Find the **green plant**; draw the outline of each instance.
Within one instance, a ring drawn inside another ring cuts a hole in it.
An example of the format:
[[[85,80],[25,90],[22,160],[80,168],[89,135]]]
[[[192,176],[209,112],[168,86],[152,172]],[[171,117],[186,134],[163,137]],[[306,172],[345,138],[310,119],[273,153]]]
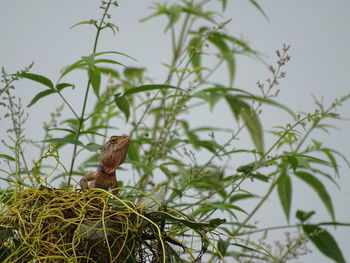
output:
[[[2,103],[12,121],[8,142],[3,144],[11,151],[0,155],[9,168],[0,168],[8,187],[2,193],[1,239],[5,241],[1,247],[0,258],[6,262],[16,257],[49,262],[60,259],[91,262],[105,262],[88,254],[94,249],[89,240],[85,244],[79,230],[85,220],[98,219],[107,224],[95,228],[105,233],[96,248],[102,249],[106,242],[109,261],[120,255],[114,250],[121,246],[117,241],[110,246],[107,232],[114,228],[104,216],[112,216],[120,234],[139,233],[140,245],[135,246],[144,252],[135,256],[134,246],[130,247],[128,237],[122,243],[132,256],[129,262],[198,262],[202,259],[207,262],[227,261],[250,262],[283,262],[294,259],[306,252],[304,240],[310,239],[322,253],[337,262],[345,262],[336,242],[323,226],[349,226],[349,224],[337,222],[331,197],[320,177],[336,184],[336,179],[331,173],[338,175],[338,158],[342,159],[350,166],[345,156],[333,149],[326,147],[311,137],[314,130],[328,130],[327,120],[341,118],[335,112],[336,108],[349,99],[349,95],[342,97],[326,108],[317,101],[315,113],[298,114],[276,101],[279,83],[286,75],[283,69],[290,58],[288,54],[289,46],[285,45],[278,52],[276,65],[268,67],[271,77],[264,83],[257,82],[260,94],[253,94],[234,86],[236,64],[235,59],[239,54],[261,59],[260,54],[242,40],[226,32],[225,25],[231,21],[218,22],[215,18],[218,12],[209,8],[210,1],[183,0],[175,3],[154,3],[152,14],[141,20],[144,22],[160,15],[168,19],[164,30],[171,35],[172,60],[164,66],[169,70],[162,83],[153,83],[145,68],[124,66],[117,58],[130,56],[117,51],[99,51],[100,33],[105,30],[117,31],[118,27],[111,22],[110,10],[118,4],[112,1],[102,2],[102,15],[100,20],[89,20],[78,23],[72,27],[89,25],[97,30],[90,54],[64,68],[56,82],[38,74],[31,73],[32,65],[24,70],[15,74],[2,73],[4,85],[0,94],[5,98]],[[98,166],[98,150],[108,136],[115,133],[116,126],[123,127],[132,138],[127,160],[135,181],[123,184],[121,197],[114,197],[103,191],[92,191],[84,195],[73,190],[77,183],[77,178]],[[26,118],[20,101],[12,97],[13,83],[20,79],[31,79],[47,88],[35,96],[27,106],[32,106],[49,95],[56,95],[70,111],[72,118],[60,120],[61,107],[53,113],[51,121],[45,125],[45,134],[40,146],[40,154],[31,168],[25,156],[23,144],[31,141],[25,136],[22,126]],[[315,211],[296,211],[297,224],[291,224],[292,184],[294,178],[300,179],[318,194],[331,218],[331,222],[309,223]],[[226,103],[237,123],[232,129],[208,126],[192,127],[190,113],[196,108],[207,104],[212,110],[222,102]],[[252,219],[275,190],[276,190],[288,225],[262,228],[253,224]],[[271,145],[265,147],[263,127],[260,118],[261,109],[266,104],[289,113],[292,123],[273,128],[271,133],[277,137]],[[287,238],[286,250],[281,246],[275,254],[264,241],[250,239],[252,234],[284,228],[300,229],[300,233],[295,239]],[[66,75],[83,70],[88,74],[82,108],[78,110],[64,94],[66,88],[74,88],[75,84],[63,82]],[[29,229],[45,230],[33,238],[45,243],[48,232],[52,232],[57,244],[47,257],[42,257],[38,251],[26,253],[27,240],[22,236]],[[101,213],[96,215],[88,208],[75,211],[59,210],[70,202],[83,207],[87,196],[93,200],[101,195]],[[62,213],[44,229],[37,223],[40,218],[51,218],[54,213],[47,207],[58,204],[55,211]],[[254,149],[249,146],[237,148],[234,143],[245,131],[249,133]],[[260,197],[254,192],[248,191],[246,185],[258,182],[265,183],[266,194]],[[229,160],[240,155],[247,156],[248,161],[236,167],[225,165]],[[67,220],[73,225],[65,225],[74,235],[65,243],[58,245],[66,237],[65,232],[56,234]],[[217,82],[215,73],[224,67],[227,71],[227,81]],[[247,212],[239,200],[255,200],[253,209]],[[15,215],[32,212],[27,207],[35,203],[30,219],[18,220]],[[93,152],[90,157],[77,164],[77,157],[85,151]],[[124,218],[126,214],[135,216],[135,221],[116,221],[115,217]],[[59,159],[63,153],[72,157],[67,165]],[[50,184],[59,180],[62,190],[54,190]],[[256,1],[248,0],[252,5],[265,15]],[[88,96],[95,96],[95,105],[88,105]],[[67,145],[74,146],[71,155],[64,150]],[[81,247],[68,246],[73,238]],[[199,157],[204,150],[210,154],[205,159]],[[221,9],[226,9],[227,1],[221,0]],[[101,84],[103,79],[109,80],[104,89]],[[62,137],[53,136],[56,132],[64,132]],[[85,245],[90,251],[83,257]],[[54,164],[45,161],[53,157]],[[22,227],[32,223],[32,228]],[[119,213],[111,215],[115,208]],[[73,195],[77,200],[66,198]]]

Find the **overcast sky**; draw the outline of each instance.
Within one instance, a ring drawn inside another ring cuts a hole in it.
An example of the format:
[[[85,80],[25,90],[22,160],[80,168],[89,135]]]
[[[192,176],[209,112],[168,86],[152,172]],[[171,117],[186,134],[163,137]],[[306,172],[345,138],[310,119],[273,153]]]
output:
[[[250,45],[264,54],[265,60],[272,63],[275,59],[273,52],[281,47],[283,43],[291,45],[291,61],[286,68],[287,77],[281,84],[280,89],[279,102],[286,104],[294,110],[311,111],[315,109],[312,97],[323,98],[323,102],[327,105],[335,98],[350,93],[350,50],[350,1],[344,0],[333,1],[319,0],[298,1],[276,0],[265,0],[259,1],[270,19],[270,23],[246,0],[229,1],[225,17],[234,19],[227,27],[230,32],[249,41]],[[91,53],[94,31],[88,25],[69,30],[70,26],[80,21],[98,17],[100,11],[97,7],[99,1],[74,0],[48,1],[0,0],[0,23],[2,27],[2,35],[0,43],[0,66],[4,66],[8,72],[14,72],[35,61],[35,65],[32,72],[44,75],[56,81],[62,68],[83,56]],[[120,2],[120,7],[112,12],[112,19],[121,29],[115,38],[109,33],[103,33],[100,50],[117,50],[135,57],[138,61],[131,63],[135,66],[148,68],[148,73],[156,80],[163,81],[161,73],[165,71],[161,63],[169,63],[169,38],[163,35],[165,21],[162,17],[146,23],[139,23],[139,19],[145,17],[151,11],[147,8],[152,1],[125,0]],[[264,64],[248,58],[238,58],[235,86],[252,92],[256,91],[255,84],[257,80],[263,80],[269,75]],[[346,167],[341,169],[340,192],[334,187],[330,186],[338,221],[350,222],[349,202],[350,198],[350,170]],[[48,118],[50,110],[58,105],[56,98],[52,96],[45,102],[39,103],[30,110],[31,116],[27,125],[27,132],[33,139],[40,140],[41,130],[43,120]],[[336,149],[350,157],[350,122],[337,123],[341,131],[334,131],[331,136],[319,135],[318,139],[323,140],[324,144]],[[293,192],[294,203],[301,204],[304,210],[316,209],[319,214],[314,220],[329,221],[329,217],[315,194],[310,192],[309,188],[301,185],[297,192]],[[285,224],[278,200],[270,200],[259,219],[266,225]],[[350,259],[349,240],[350,229],[346,228],[329,229],[338,240],[346,259]],[[16,94],[23,96],[25,104],[41,89],[31,82],[19,83]],[[266,108],[262,114],[267,130],[284,120],[285,115],[276,115],[273,109]],[[316,252],[304,258],[303,262],[331,262]],[[339,111],[345,117],[350,118],[350,103],[346,103]],[[78,90],[77,95],[67,92],[77,104],[82,96]],[[78,83],[77,89],[82,88],[79,83],[85,83],[81,75],[71,79]],[[212,114],[213,121],[220,121],[221,111]],[[205,120],[201,115],[193,116],[193,123]],[[1,124],[0,131],[1,140],[5,135],[5,128]],[[273,215],[275,209],[278,216]]]

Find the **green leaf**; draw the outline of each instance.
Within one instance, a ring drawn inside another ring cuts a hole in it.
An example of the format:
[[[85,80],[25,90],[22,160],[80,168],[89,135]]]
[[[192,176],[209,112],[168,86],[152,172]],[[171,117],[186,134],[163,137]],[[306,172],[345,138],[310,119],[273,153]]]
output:
[[[225,98],[229,105],[231,110],[236,118],[237,120],[240,116],[242,118],[249,132],[254,144],[258,151],[258,152],[263,153],[264,151],[264,144],[263,131],[262,126],[259,119],[257,115],[251,108],[247,103],[241,100],[237,99],[237,97],[232,95],[226,95]]]
[[[198,230],[205,227],[214,229],[220,225],[225,223],[226,221],[225,219],[217,218],[212,219],[208,222],[196,222],[192,220],[187,219],[179,218],[170,214],[166,212],[160,211],[154,211],[156,212],[152,212],[148,213],[148,217],[152,219],[153,219],[154,216],[154,219],[160,220],[167,219],[171,221],[179,222],[192,229],[197,230]]]
[[[246,251],[250,251],[267,256],[273,260],[273,262],[277,262],[273,257],[272,259],[270,255],[268,255],[262,251],[255,249],[239,243],[230,243],[234,246],[237,246],[244,249]],[[261,257],[254,256],[243,254],[241,255],[246,255],[245,257],[248,257],[254,259],[254,258],[257,259],[261,259]],[[242,257],[243,256],[239,257],[242,258]],[[253,261],[248,261],[251,262]]]
[[[312,242],[319,250],[321,252],[326,256],[330,258],[339,263],[346,263],[346,262],[338,245],[336,241],[330,233],[324,229],[319,227],[316,225],[304,225],[302,226],[304,231]]]
[[[75,85],[74,87],[74,84],[66,83],[60,83],[56,85],[56,89],[59,91],[60,91],[67,87],[72,87],[74,90]]]
[[[125,65],[117,61],[108,59],[96,59],[95,62],[95,64],[103,63],[112,64],[120,65],[124,67],[126,67]]]
[[[4,154],[0,154],[0,158],[9,160],[10,161],[15,161],[15,158],[12,157],[8,155]]]
[[[212,23],[216,25],[218,25],[217,24],[213,18],[212,19],[212,15],[214,14],[214,12],[208,11],[209,12],[204,12],[202,9],[202,5],[200,4],[193,4],[193,2],[187,2],[187,6],[185,7],[183,7],[183,12],[197,16],[211,22]]]
[[[238,172],[240,172],[244,174],[251,174],[251,173],[254,169],[256,165],[256,163],[254,162],[246,165],[242,165],[240,166],[235,170]]]
[[[292,187],[291,180],[289,175],[285,173],[281,173],[281,174],[278,179],[277,184],[277,188],[280,201],[284,212],[288,222],[289,222],[290,214],[292,199]]]
[[[322,153],[323,151],[324,153],[328,158],[331,163],[334,170],[337,176],[338,175],[339,175],[338,165],[336,159],[332,153],[332,150],[327,148],[325,148],[321,149]]]
[[[72,29],[77,26],[87,24],[91,25],[95,25],[96,26],[97,21],[93,20],[89,20],[87,21],[82,21],[77,23],[69,28],[70,29]]]
[[[44,85],[52,89],[54,88],[54,86],[51,80],[41,75],[39,75],[31,73],[24,73],[20,74],[21,77],[35,81]]]
[[[250,100],[254,101],[258,101],[262,103],[277,107],[278,108],[285,110],[288,113],[295,119],[297,118],[296,114],[290,109],[284,105],[274,101],[274,100],[269,99],[252,95],[247,95],[249,96],[243,95],[236,95],[237,98],[241,98]]]
[[[136,59],[124,53],[115,51],[104,51],[102,52],[94,53],[95,57],[106,54],[115,54],[124,56],[129,58],[135,61],[137,61]]]
[[[257,8],[260,12],[267,20],[268,22],[269,20],[269,18],[268,17],[264,11],[258,3],[254,0],[248,0],[253,6]]]
[[[215,141],[209,140],[191,140],[187,142],[191,143],[194,147],[201,147],[206,149],[211,152],[215,154],[216,153],[216,149],[220,147]]]
[[[113,34],[114,36],[117,30],[119,33],[119,29],[117,25],[112,23],[108,23],[104,26],[107,28],[110,28],[112,30]]]
[[[69,66],[68,66],[64,68],[59,79],[60,80],[66,75],[72,71],[78,68],[82,68],[86,65],[83,60],[79,60],[77,61]]]
[[[83,59],[77,61],[71,65],[63,69],[63,71],[59,79],[60,80],[66,75],[72,71],[79,68],[83,68],[86,66],[88,66],[87,61],[89,64],[91,69],[91,61],[89,61],[89,59],[91,60],[92,56],[96,56],[101,53],[96,53],[94,54],[93,54],[88,57],[83,57]],[[121,63],[113,60],[107,59],[96,59],[95,61],[94,59],[94,64],[104,63],[121,65],[121,66],[125,67],[126,66]],[[111,52],[100,52],[103,53],[113,53]],[[118,54],[120,53],[118,52],[117,52]]]
[[[230,244],[229,240],[224,240],[220,238],[219,239],[217,242],[217,248],[222,256],[225,256],[227,250]]]
[[[46,90],[45,90],[37,94],[30,102],[27,106],[28,107],[30,107],[42,98],[43,98],[51,94],[56,93],[56,91],[52,89],[48,89]]]
[[[251,178],[259,180],[263,182],[269,182],[270,178],[267,176],[263,174],[259,173],[250,173],[249,175]]]
[[[132,161],[138,162],[140,159],[138,151],[140,147],[141,146],[137,143],[133,141],[132,140],[128,149],[128,158]]]
[[[95,66],[92,67],[92,68],[88,70],[89,77],[95,94],[98,99],[99,97],[100,90],[101,78],[101,74],[99,68]]]
[[[204,92],[206,92],[221,91],[225,93],[231,91],[242,93],[247,95],[250,97],[243,97],[246,98],[255,98],[254,95],[244,90],[235,88],[229,88],[219,84],[214,84],[216,85],[212,88],[208,88],[201,90]]]
[[[120,74],[118,73],[119,72],[111,68],[101,67],[99,67],[100,73],[108,75],[110,75],[116,78],[120,78]]]
[[[88,56],[83,56],[82,59],[88,67],[89,69],[93,69],[95,62],[95,55],[94,53]]]
[[[144,68],[128,67],[124,69],[123,73],[126,78],[130,80],[134,79],[141,80],[144,73],[146,69]]]
[[[96,152],[102,148],[102,146],[98,144],[94,143],[88,143],[88,144],[84,146],[88,151],[92,152]]]
[[[70,86],[74,88],[74,85],[72,84],[65,83],[61,83],[56,86],[56,90],[54,89],[48,89],[41,92],[36,95],[27,106],[28,107],[30,107],[41,99],[47,96],[53,94],[58,92],[56,91],[60,91],[65,88]]]
[[[234,213],[233,214],[233,210],[236,210],[241,212],[245,214],[247,214],[247,212],[245,210],[238,206],[232,204],[224,203],[219,201],[215,202],[211,202],[203,203],[197,210],[193,212],[195,215],[200,214],[200,215],[204,215],[211,211],[217,211],[215,210],[225,211],[236,217]]]
[[[116,96],[115,95],[114,100],[117,106],[125,116],[126,120],[126,122],[128,121],[130,114],[130,106],[128,101],[126,97],[126,96]]]
[[[230,79],[229,77],[230,83],[230,87],[234,86],[233,85],[234,78],[235,74],[235,63],[234,54],[229,48],[221,36],[214,33],[209,37],[209,41],[217,47],[220,52],[222,57],[226,62],[228,66],[228,68]]]
[[[166,28],[165,27],[165,32],[170,28],[174,26],[175,23],[179,20],[182,10],[182,6],[175,4],[173,4],[168,10],[169,22]]]
[[[288,162],[291,166],[294,172],[295,172],[298,167],[298,165],[299,163],[297,158],[293,156],[289,155],[291,156],[287,156],[287,160]]]
[[[212,92],[208,92],[201,91],[194,93],[191,97],[195,98],[199,98],[203,100],[204,100],[209,103],[210,109],[212,111],[214,107],[217,103],[223,96],[218,92],[214,91]]]
[[[241,200],[252,198],[256,198],[257,196],[250,193],[244,193],[240,194],[236,194],[229,198],[231,199],[229,199],[230,203],[231,203]]]
[[[303,223],[305,222],[310,218],[316,213],[315,211],[311,211],[307,212],[301,210],[297,210],[296,215],[297,218]]]
[[[322,182],[317,179],[316,177],[309,173],[304,171],[296,171],[294,174],[299,178],[309,185],[312,189],[313,188],[320,198],[327,209],[333,221],[335,221],[334,209],[333,208],[331,197],[328,193]]]
[[[126,96],[137,93],[150,91],[153,90],[171,89],[174,89],[181,90],[180,88],[169,85],[157,84],[151,84],[147,85],[142,85],[137,87],[131,88],[125,91],[124,96]]]
[[[44,142],[55,144],[71,144],[75,145],[84,146],[84,145],[81,141],[71,138],[50,138],[52,139],[48,139],[41,141]]]
[[[222,4],[222,10],[225,11],[227,6],[227,0],[221,0]]]
[[[76,130],[64,128],[51,128],[47,130],[52,131],[63,131],[73,134],[77,133],[76,132]]]
[[[201,66],[201,57],[202,45],[202,41],[200,37],[195,37],[190,40],[188,47],[188,51],[190,55],[190,58],[193,69],[200,68]],[[197,76],[200,81],[201,79],[201,71],[199,70],[200,71],[196,71]]]

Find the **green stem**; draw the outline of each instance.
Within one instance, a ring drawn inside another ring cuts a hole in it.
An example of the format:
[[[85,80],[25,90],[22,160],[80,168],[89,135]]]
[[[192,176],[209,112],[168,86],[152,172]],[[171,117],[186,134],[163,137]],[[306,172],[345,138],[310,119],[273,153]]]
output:
[[[86,88],[83,105],[82,111],[79,120],[79,122],[75,137],[76,140],[78,140],[81,133],[82,126],[84,122],[84,117],[87,104],[87,101],[90,88],[91,84],[91,79],[89,78]],[[110,0],[104,10],[104,12],[100,22],[98,26],[97,25],[97,30],[93,47],[93,53],[96,53],[98,41],[99,39],[100,33],[103,28],[102,26],[108,10],[111,4],[112,0]],[[77,144],[74,145],[74,146],[71,163],[69,175],[67,184],[70,185],[74,166],[77,154]]]
[[[238,233],[235,236],[249,235],[254,234],[271,230],[275,230],[286,229],[300,227],[301,225],[302,224],[298,224],[294,225],[278,226],[273,227],[261,228],[257,230],[250,231]]]
[[[66,104],[73,114],[77,119],[79,118],[78,115],[70,104],[58,89],[55,89],[55,90],[61,98],[65,104]]]
[[[260,208],[265,202],[272,192],[277,184],[277,177],[275,177],[273,182],[272,182],[268,191],[256,206],[253,210],[242,223],[242,225],[248,224],[247,223]],[[233,236],[237,234],[242,227],[240,226],[233,232]]]
[[[256,170],[262,166],[264,161],[267,157],[270,152],[278,145],[283,138],[289,134],[289,132],[302,123],[310,117],[305,117],[297,122],[288,129],[285,132],[269,149],[262,157],[260,161],[254,167],[252,171],[252,172]],[[267,192],[264,196],[252,211],[243,222],[242,224],[245,225],[253,216],[259,209],[271,194],[277,184],[277,177],[275,177],[269,188]],[[242,227],[238,227],[234,232],[234,234],[237,234]],[[324,113],[316,113],[312,116],[316,116],[326,114]],[[310,132],[306,133],[309,134]]]
[[[20,138],[24,136],[21,136],[21,127],[17,126],[18,125],[20,125],[20,120],[17,125],[15,124],[17,123],[14,117],[15,115],[14,108],[15,108],[9,91],[7,91],[6,94],[7,94],[10,105],[10,109],[11,115],[10,113],[12,124],[13,122],[13,128],[16,138],[16,144],[17,146],[17,141],[21,140]],[[21,158],[23,162],[26,172],[29,177],[31,182],[33,182],[29,170],[26,160],[24,156],[24,153],[20,143],[18,141],[18,156],[16,156],[16,170],[17,168],[17,160],[19,166],[17,171],[15,172],[19,172],[20,168],[19,158]],[[21,179],[20,174],[18,174],[18,178],[19,180]]]

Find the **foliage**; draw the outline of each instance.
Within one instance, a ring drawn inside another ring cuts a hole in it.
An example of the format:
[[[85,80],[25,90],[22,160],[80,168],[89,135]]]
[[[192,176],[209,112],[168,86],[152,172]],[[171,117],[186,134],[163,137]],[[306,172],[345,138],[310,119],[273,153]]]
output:
[[[1,106],[8,112],[3,117],[11,119],[13,126],[4,145],[8,149],[0,154],[2,179],[9,186],[1,192],[0,238],[4,241],[0,246],[0,258],[5,262],[42,260],[48,262],[60,259],[82,262],[106,262],[102,254],[112,262],[198,262],[202,259],[206,262],[230,262],[234,259],[238,262],[286,262],[304,254],[305,240],[309,239],[326,256],[337,262],[345,262],[336,241],[323,226],[350,226],[336,221],[336,212],[325,181],[336,184],[339,158],[350,164],[340,152],[324,146],[310,136],[317,130],[327,131],[332,127],[325,121],[340,118],[335,112],[340,105],[349,99],[349,95],[337,99],[327,108],[317,101],[314,113],[298,114],[276,100],[279,82],[287,75],[283,70],[289,59],[289,46],[285,45],[278,52],[276,65],[267,67],[271,76],[265,83],[257,82],[259,94],[253,94],[243,89],[234,87],[237,56],[244,55],[261,60],[260,54],[245,42],[226,31],[225,26],[231,21],[218,22],[216,15],[227,8],[228,0],[221,0],[221,10],[210,10],[210,1],[181,0],[171,4],[160,1],[154,4],[152,13],[141,21],[164,18],[168,20],[163,31],[171,36],[172,61],[164,66],[169,70],[162,83],[154,83],[144,67],[125,66],[118,58],[123,57],[133,61],[132,57],[118,51],[97,51],[101,31],[110,30],[115,34],[119,28],[111,22],[110,10],[118,3],[111,1],[102,1],[102,15],[100,20],[85,20],[73,26],[76,31],[81,26],[91,26],[97,30],[92,51],[63,69],[57,82],[32,71],[33,64],[14,75],[2,70],[3,87],[0,91],[2,98]],[[98,151],[117,126],[132,138],[126,163],[134,181],[121,183],[122,196],[115,196],[102,190],[94,189],[81,193],[74,189],[79,177],[98,167]],[[69,110],[72,118],[61,119],[62,106],[54,112],[50,121],[44,125],[44,137],[39,144],[30,141],[23,129],[27,116],[20,100],[13,96],[14,83],[22,79],[34,81],[45,89],[34,96],[27,106],[32,107],[49,96],[57,96]],[[292,220],[293,182],[300,179],[318,195],[332,221],[311,223],[312,216],[318,211],[296,211],[296,218]],[[212,110],[224,102],[232,115],[232,129],[205,125],[198,127],[192,127],[190,115],[193,109],[207,105]],[[288,225],[262,227],[254,225],[252,219],[276,190]],[[252,234],[284,228],[295,228],[302,231],[295,240],[288,239],[287,250],[280,249],[280,253],[273,253],[265,243],[254,240]],[[263,124],[260,115],[265,104],[289,114],[292,123],[272,128],[271,132],[276,141],[266,146]],[[82,70],[87,73],[87,82],[81,110],[71,103],[64,92],[76,85],[64,81],[66,76]],[[245,132],[249,133],[253,147],[237,148],[233,144]],[[266,186],[266,193],[260,197],[245,186],[259,182]],[[90,219],[101,224],[93,228],[99,236],[97,241],[87,235]],[[233,168],[227,165],[231,158],[245,156],[248,161]],[[33,157],[31,146],[39,146],[39,155],[30,167],[26,150]],[[214,74],[223,67],[227,68],[227,80],[218,82]],[[255,205],[250,212],[241,205],[240,200],[249,200]],[[248,0],[263,16],[267,15],[256,1]],[[63,163],[59,157],[63,154],[72,158],[69,164]],[[83,152],[91,152],[90,157],[77,163]],[[95,105],[88,105],[88,96],[95,96]],[[60,182],[60,191],[51,185]],[[69,145],[73,148],[73,153],[66,152]],[[207,159],[202,158],[202,152],[206,152]],[[297,220],[296,225],[289,224],[293,220]],[[218,138],[229,137],[225,142]],[[108,81],[104,88],[103,79]]]

